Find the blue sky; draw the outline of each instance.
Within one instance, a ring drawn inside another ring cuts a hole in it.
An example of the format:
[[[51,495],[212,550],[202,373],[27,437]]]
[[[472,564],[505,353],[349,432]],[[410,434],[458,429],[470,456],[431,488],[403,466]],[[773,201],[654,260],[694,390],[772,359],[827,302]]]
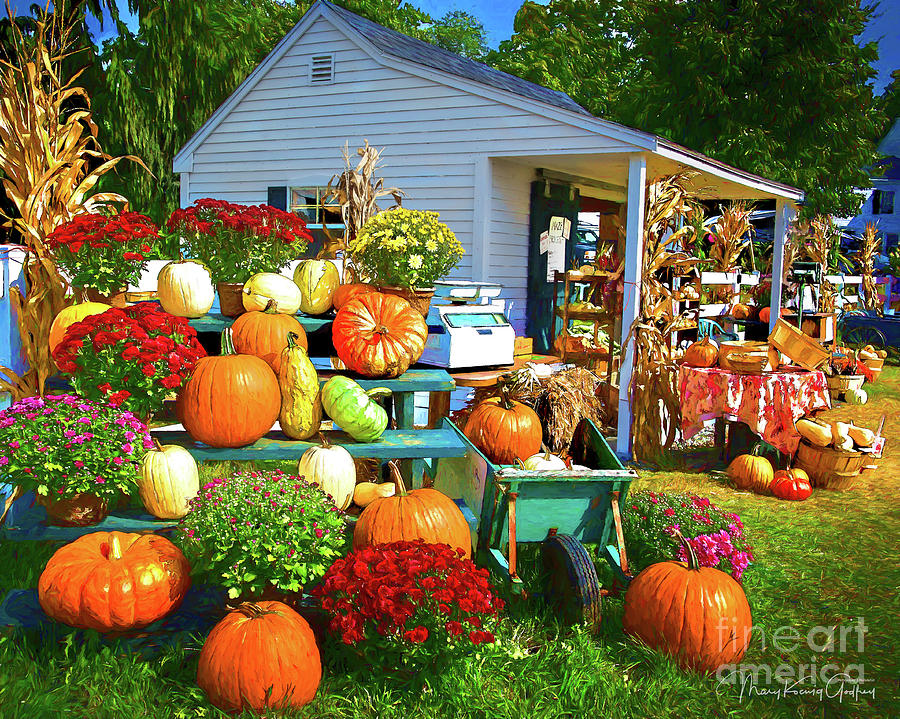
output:
[[[514,17],[523,0],[413,0],[413,4],[434,17],[440,17],[452,10],[464,10],[475,16],[483,23],[488,35],[489,44],[494,47],[512,34]],[[873,40],[878,41],[880,58],[875,67],[878,73],[874,88],[879,94],[890,80],[890,72],[900,67],[900,0],[881,0],[875,17],[861,37],[866,42]],[[29,0],[12,0],[13,7],[27,8]],[[107,35],[114,30],[108,22],[100,36]],[[92,29],[99,30],[98,24],[94,21]],[[545,5],[546,0],[537,0]]]

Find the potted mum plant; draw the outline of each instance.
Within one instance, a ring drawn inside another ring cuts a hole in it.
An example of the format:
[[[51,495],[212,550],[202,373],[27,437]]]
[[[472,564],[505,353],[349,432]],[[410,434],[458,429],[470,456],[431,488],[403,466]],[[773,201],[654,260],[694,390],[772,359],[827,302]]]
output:
[[[244,313],[242,293],[244,283],[253,275],[259,273],[276,273],[291,261],[302,255],[313,238],[300,216],[266,205],[246,206],[208,198],[196,200],[192,206],[174,211],[166,224],[168,232],[183,239],[185,255],[200,261],[207,266],[217,287],[222,314],[233,317]]]
[[[368,220],[350,246],[349,251],[355,266],[384,292],[401,296],[424,315],[428,315],[428,308],[434,292],[434,283],[456,267],[465,250],[449,228],[438,220],[438,213],[413,210],[397,207],[377,214]]]
[[[300,477],[275,471],[237,472],[228,477],[214,479],[202,487],[197,497],[191,500],[189,513],[182,521],[182,546],[194,569],[227,589],[229,598],[286,600],[323,576],[334,560],[345,553],[348,542],[344,513],[337,508],[329,495]]]
[[[108,502],[120,493],[130,494],[136,487],[136,478],[144,452],[153,446],[145,425],[133,414],[108,404],[96,402],[73,395],[50,395],[23,398],[0,413],[0,472],[22,492],[34,491],[40,503],[47,509],[48,521],[63,526],[85,526],[102,521],[108,511]]]
[[[198,359],[207,355],[187,319],[170,315],[151,303],[140,303],[126,309],[112,308],[100,314],[89,316],[69,326],[63,339],[53,352],[54,360],[61,372],[69,376],[73,386],[79,394],[92,400],[106,402],[132,411],[149,423],[153,413],[160,409],[165,398],[179,389],[190,375]]]
[[[432,668],[446,669],[449,660],[461,658],[477,650],[480,645],[493,644],[500,611],[505,604],[491,589],[488,571],[461,556],[462,551],[443,544],[430,544],[418,540],[396,542],[359,549],[334,562],[321,583],[312,593],[321,598],[323,610],[330,616],[329,630],[337,641],[350,649],[350,658],[362,661],[364,666],[392,667],[402,673],[415,675]]]
[[[47,243],[57,264],[66,274],[83,301],[97,301],[119,307],[126,307],[125,294],[129,284],[137,284],[147,265],[147,255],[152,251],[154,242],[159,238],[159,229],[150,218],[134,211],[110,215],[95,213],[78,215],[55,230],[48,238]]]

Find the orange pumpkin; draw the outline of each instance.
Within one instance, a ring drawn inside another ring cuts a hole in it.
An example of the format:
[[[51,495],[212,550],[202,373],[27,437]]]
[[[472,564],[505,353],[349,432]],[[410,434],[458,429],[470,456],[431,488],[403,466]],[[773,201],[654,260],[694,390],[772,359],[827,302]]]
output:
[[[377,292],[368,292],[352,298],[338,311],[332,327],[333,342],[337,355],[349,369],[367,377],[388,378],[399,377],[412,364],[418,360],[424,350],[428,329],[423,317],[402,298]]]
[[[440,491],[428,487],[407,492],[395,462],[390,462],[390,468],[396,488],[395,495],[376,499],[363,510],[356,523],[353,536],[353,549],[357,550],[372,545],[420,539],[428,543],[443,543],[463,549],[466,558],[471,558],[471,536],[468,523],[456,503]]]
[[[629,585],[625,599],[623,625],[625,632],[640,639],[649,646],[674,657],[683,668],[713,672],[721,665],[739,662],[749,645],[752,623],[750,607],[741,586],[728,574],[712,567],[700,567],[692,547],[686,542],[688,553],[688,563],[669,561],[652,564],[641,572]]]
[[[256,356],[235,354],[231,338],[231,331],[229,327],[222,335],[222,355],[200,358],[192,374],[180,392],[176,402],[176,414],[191,437],[212,447],[240,447],[255,442],[271,429],[278,417],[281,405],[281,395],[276,375],[265,361]]]
[[[732,306],[730,312],[731,316],[736,319],[747,319],[751,316],[752,308],[745,304],[737,303]]]
[[[500,396],[487,399],[475,407],[465,424],[464,433],[473,443],[494,464],[514,464],[518,460],[523,461],[540,451],[542,439],[542,428],[540,419],[535,411],[523,403],[509,399],[505,389],[500,387]]]
[[[282,361],[281,353],[287,346],[287,338],[290,332],[296,334],[295,344],[306,350],[308,346],[305,330],[295,316],[277,312],[274,300],[270,300],[265,310],[245,312],[234,321],[231,328],[234,347],[237,353],[257,356],[266,361],[277,376]]]
[[[684,364],[695,367],[712,367],[716,365],[719,351],[717,344],[707,337],[691,344],[686,351],[684,357]]]
[[[69,306],[56,315],[50,327],[48,342],[51,354],[62,341],[68,328],[73,324],[79,322],[92,315],[100,314],[112,308],[108,304],[95,302],[85,302]]]
[[[760,494],[768,492],[774,476],[774,470],[769,460],[757,454],[759,447],[758,444],[750,454],[739,455],[728,465],[727,474],[739,489],[746,489]]]
[[[287,605],[276,601],[262,601],[255,603],[243,603],[224,617],[211,631],[200,653],[197,674],[197,684],[207,695],[211,703],[226,712],[239,713],[247,709],[260,713],[270,708],[298,708],[310,702],[316,694],[322,675],[321,660],[312,630],[304,619]]]
[[[102,632],[123,631],[144,627],[164,617],[179,605],[190,586],[190,566],[181,551],[169,540],[157,535],[114,532],[94,532],[83,536],[57,550],[49,560],[39,580],[38,589],[39,603],[46,614],[55,620],[74,627],[92,629]]]
[[[342,284],[335,292],[333,299],[333,306],[336,311],[341,309],[349,300],[363,294],[377,291],[372,285],[361,283]]]
[[[770,486],[772,494],[779,499],[797,501],[802,501],[812,496],[812,488],[809,476],[803,469],[796,468],[774,472],[773,480]]]
[[[768,323],[770,319],[771,313],[771,307],[767,306],[761,309],[759,313],[759,320],[764,323]]]

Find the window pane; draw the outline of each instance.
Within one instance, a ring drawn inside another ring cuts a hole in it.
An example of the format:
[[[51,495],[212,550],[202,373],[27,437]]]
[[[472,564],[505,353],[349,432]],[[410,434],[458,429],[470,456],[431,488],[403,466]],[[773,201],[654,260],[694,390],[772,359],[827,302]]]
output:
[[[881,214],[893,214],[894,196],[894,191],[882,191],[881,210]]]

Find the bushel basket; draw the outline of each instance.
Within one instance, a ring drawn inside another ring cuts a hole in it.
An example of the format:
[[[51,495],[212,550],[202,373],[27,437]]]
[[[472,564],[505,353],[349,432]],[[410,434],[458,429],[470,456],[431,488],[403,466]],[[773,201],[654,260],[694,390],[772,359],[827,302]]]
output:
[[[820,447],[812,445],[805,439],[801,439],[795,459],[795,465],[806,471],[814,487],[823,489],[844,490],[851,489],[868,456],[863,453],[838,450],[831,447]]]

